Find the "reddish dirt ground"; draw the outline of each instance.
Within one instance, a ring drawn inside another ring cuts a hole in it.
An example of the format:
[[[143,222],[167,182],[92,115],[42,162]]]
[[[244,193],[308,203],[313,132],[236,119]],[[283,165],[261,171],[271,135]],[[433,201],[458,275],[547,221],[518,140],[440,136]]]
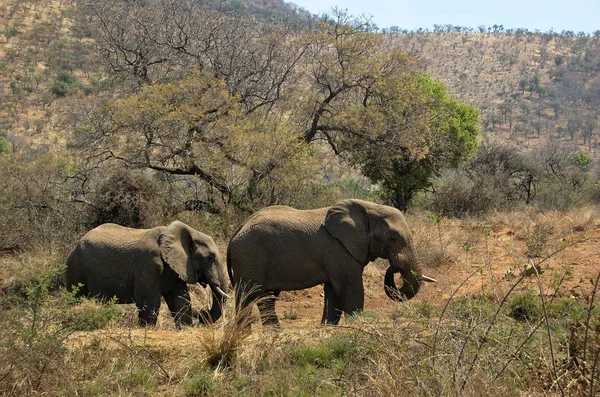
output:
[[[450,261],[438,267],[425,267],[424,273],[437,279],[438,283],[425,283],[418,295],[407,304],[418,304],[426,300],[432,302],[438,307],[443,307],[451,296],[477,295],[486,294],[499,302],[525,271],[527,275],[512,294],[529,289],[539,294],[541,287],[547,295],[586,300],[591,296],[600,267],[600,226],[594,225],[586,230],[575,230],[565,234],[551,233],[541,255],[534,258],[526,258],[527,242],[523,235],[506,227],[492,227],[488,233],[472,238],[469,246],[456,247],[448,246]],[[283,292],[277,303],[277,312],[284,328],[319,326],[323,305],[323,290],[320,285],[307,290]],[[384,314],[393,310],[396,304],[387,297],[383,289],[383,277],[388,266],[387,261],[381,259],[366,266],[363,278],[365,286],[365,311]],[[539,281],[532,264],[541,272]]]
[[[526,256],[528,241],[527,233],[522,229],[499,225],[488,227],[470,226],[462,222],[450,223],[441,231],[441,238],[428,226],[415,233],[416,241],[421,244],[420,251],[426,255],[440,249],[440,241],[444,247],[446,260],[434,266],[424,266],[424,274],[436,278],[438,283],[425,283],[416,297],[404,305],[417,305],[428,300],[440,309],[453,297],[485,295],[499,302],[510,288],[520,279],[524,271],[528,274],[512,293],[516,294],[528,289],[538,294],[541,287],[547,296],[567,297],[587,301],[592,293],[600,268],[600,224],[588,224],[584,227],[557,227],[549,232],[540,256],[532,258]],[[304,290],[282,292],[275,306],[284,332],[301,332],[315,330],[319,327],[324,301],[322,285]],[[383,278],[388,265],[386,260],[379,259],[366,267],[363,276],[365,288],[365,311],[381,316],[387,316],[399,307],[387,297],[383,288]],[[153,330],[144,330],[145,334],[152,338],[170,337],[175,332],[170,314],[163,303],[158,327]],[[194,286],[194,307],[208,305],[207,293],[199,286]],[[531,265],[541,271],[539,281]],[[130,321],[135,324],[135,315],[132,307]],[[400,279],[398,274],[396,282],[400,286]]]

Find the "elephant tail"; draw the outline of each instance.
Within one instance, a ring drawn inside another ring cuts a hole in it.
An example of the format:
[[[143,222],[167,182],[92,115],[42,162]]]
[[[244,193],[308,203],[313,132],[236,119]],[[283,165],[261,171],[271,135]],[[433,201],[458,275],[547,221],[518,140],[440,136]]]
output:
[[[232,267],[231,256],[232,258],[231,251],[231,246],[233,241],[244,226],[244,224],[242,224],[235,230],[230,240],[228,245],[226,254],[227,258],[226,259],[228,276],[229,276],[231,284],[234,285],[234,276]]]
[[[233,271],[231,261],[231,253],[229,247],[228,247],[226,255],[227,255],[226,261],[227,265],[227,271],[230,281],[232,284],[233,286]]]

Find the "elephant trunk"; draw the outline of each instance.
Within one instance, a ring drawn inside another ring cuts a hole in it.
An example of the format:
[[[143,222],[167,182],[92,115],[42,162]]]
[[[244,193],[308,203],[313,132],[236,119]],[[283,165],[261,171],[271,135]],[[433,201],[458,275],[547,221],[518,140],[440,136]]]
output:
[[[225,304],[227,300],[228,296],[226,291],[228,290],[226,281],[222,266],[217,262],[215,266],[209,272],[208,277],[208,285],[210,286],[212,298],[212,304],[209,310],[204,309],[200,312],[198,317],[200,324],[209,324],[217,321],[222,315]]]
[[[202,309],[198,315],[198,319],[200,324],[210,324],[216,322],[222,315],[223,308],[225,305],[227,299],[227,295],[224,295],[222,289],[218,286],[214,284],[210,284],[212,299],[212,304],[210,310]]]
[[[391,258],[390,261],[390,266],[386,272],[384,279],[384,288],[387,296],[394,300],[399,301],[409,300],[415,296],[419,290],[423,277],[421,267],[414,255],[412,250],[409,250],[409,253],[404,253]],[[401,273],[403,280],[403,284],[401,288],[397,287],[394,281],[394,274],[399,272]]]

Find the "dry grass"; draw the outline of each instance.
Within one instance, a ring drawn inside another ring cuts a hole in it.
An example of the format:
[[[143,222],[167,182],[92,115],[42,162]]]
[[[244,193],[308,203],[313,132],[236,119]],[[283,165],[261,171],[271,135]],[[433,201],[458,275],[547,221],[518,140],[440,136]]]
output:
[[[290,295],[279,306],[280,316],[284,307],[295,307],[296,318],[283,318],[281,329],[260,326],[254,304],[244,313],[234,313],[234,302],[229,301],[219,322],[207,327],[190,327],[177,331],[168,310],[163,308],[156,329],[137,328],[134,307],[126,305],[108,306],[89,301],[73,306],[67,297],[45,292],[43,288],[28,289],[31,297],[0,312],[0,393],[7,395],[48,394],[97,396],[112,395],[132,396],[261,395],[371,396],[408,395],[431,396],[483,396],[492,393],[499,396],[593,395],[599,383],[598,346],[597,269],[583,276],[583,267],[572,270],[558,265],[579,256],[579,245],[589,242],[585,237],[596,232],[594,208],[564,213],[496,214],[488,218],[462,220],[446,219],[436,220],[425,214],[411,214],[409,220],[419,244],[437,245],[451,260],[426,269],[441,280],[436,287],[428,286],[414,299],[405,303],[386,302],[386,306],[370,307],[364,314],[347,319],[338,327],[318,326],[318,318],[307,317],[303,303],[311,299],[321,305],[322,296]],[[527,259],[527,232],[538,225],[552,225],[541,257]],[[23,276],[35,283],[37,267],[44,267],[44,259],[27,255],[9,260],[3,257],[3,265],[23,267]],[[386,264],[380,263],[365,268],[365,294],[376,300]],[[197,308],[209,304],[204,290],[194,288],[192,298]],[[515,267],[511,277],[501,277],[506,267]],[[522,270],[529,260],[536,265],[529,273]],[[569,291],[580,284],[579,299]],[[585,225],[585,231],[577,231],[576,225]]]

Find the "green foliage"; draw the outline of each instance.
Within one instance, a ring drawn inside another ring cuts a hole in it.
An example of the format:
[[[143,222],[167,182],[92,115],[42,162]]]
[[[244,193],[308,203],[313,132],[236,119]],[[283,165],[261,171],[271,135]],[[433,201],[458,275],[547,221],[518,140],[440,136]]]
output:
[[[0,135],[0,154],[5,153],[7,153],[9,150],[9,144],[5,136],[1,134]]]
[[[116,297],[106,302],[96,303],[92,301],[85,301],[71,311],[71,315],[65,320],[65,324],[76,331],[93,331],[93,330],[105,328],[109,323],[118,319],[121,313],[118,307]]]
[[[56,278],[64,270],[60,268],[51,268],[24,282],[21,295],[0,296],[0,306],[5,307],[0,325],[0,348],[3,353],[0,357],[0,366],[3,370],[3,382],[0,382],[0,393],[17,394],[29,394],[32,390],[62,383],[58,371],[64,364],[67,352],[65,341],[74,330],[63,322],[64,316],[73,300],[73,294],[62,293],[57,296],[52,296],[50,291],[54,288]]]
[[[351,156],[352,162],[361,167],[364,174],[374,182],[382,184],[384,200],[404,210],[416,193],[430,186],[431,178],[444,167],[457,167],[471,158],[477,148],[478,126],[478,113],[472,106],[464,104],[449,96],[443,84],[422,73],[414,73],[410,77],[401,79],[396,76],[388,85],[383,84],[380,92],[381,100],[372,100],[362,112],[377,112],[385,123],[379,129],[370,131],[369,145],[362,145],[358,142],[352,143]],[[413,100],[407,103],[405,97],[410,96]]]
[[[583,302],[569,298],[559,298],[550,305],[548,309],[548,315],[549,317],[560,321],[567,325],[573,324],[584,321],[587,317],[588,313],[587,314],[588,306]],[[597,318],[598,312],[600,308],[595,307],[592,313],[592,317]]]
[[[377,319],[379,315],[375,312],[369,311],[364,311],[364,310],[356,313],[350,316],[347,316],[345,319],[347,323],[352,323],[357,322],[363,320],[373,319]]]
[[[578,151],[574,153],[573,163],[577,166],[583,171],[587,171],[593,162],[593,160],[587,153],[580,151]]]
[[[58,97],[62,97],[66,96],[70,93],[73,88],[82,88],[83,85],[76,77],[69,73],[64,71],[58,73],[56,80],[53,84],[50,89],[52,93]]]
[[[496,309],[487,296],[478,295],[474,296],[466,296],[458,298],[451,302],[450,309],[450,314],[454,317],[462,321],[472,321],[475,319],[488,321],[495,313]]]
[[[339,362],[345,362],[348,358],[354,348],[354,343],[351,337],[347,336],[331,337],[321,343],[316,344],[301,344],[294,347],[290,352],[290,359],[293,364],[300,366],[308,366],[320,368],[331,368]]]
[[[543,314],[541,302],[540,298],[530,291],[517,295],[508,302],[508,313],[510,317],[520,321],[534,321],[540,318]]]
[[[216,385],[211,371],[201,371],[192,375],[192,377],[185,382],[184,390],[183,391],[185,396],[195,397],[198,396],[204,396],[210,393],[214,393],[216,389]]]
[[[420,302],[414,306],[416,312],[420,315],[426,318],[432,318],[437,315],[439,314],[439,312],[437,308],[431,301],[427,300],[422,300],[424,301]]]

